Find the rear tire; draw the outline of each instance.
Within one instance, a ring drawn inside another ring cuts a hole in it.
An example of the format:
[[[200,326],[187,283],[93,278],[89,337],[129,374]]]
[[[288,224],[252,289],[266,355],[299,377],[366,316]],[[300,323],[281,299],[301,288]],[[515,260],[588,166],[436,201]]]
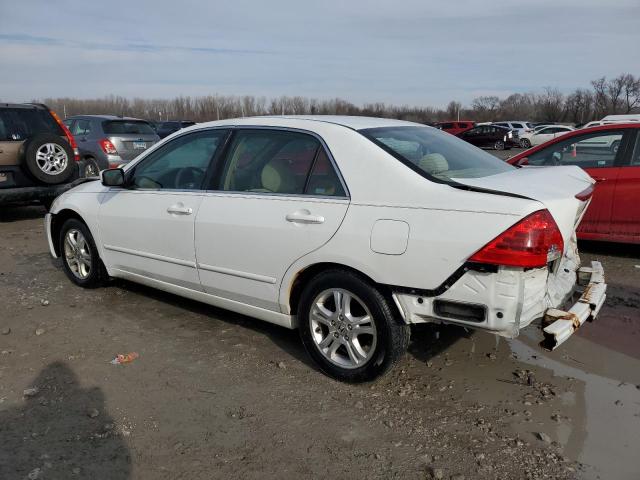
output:
[[[26,141],[22,148],[22,162],[24,167],[29,174],[40,182],[48,185],[52,185],[64,183],[73,175],[75,167],[74,154],[73,150],[67,142],[59,136],[53,134],[43,133],[34,136]]]
[[[390,303],[374,285],[353,272],[335,269],[323,272],[312,279],[303,290],[298,308],[299,334],[308,353],[324,373],[336,379],[348,382],[362,382],[372,380],[384,374],[402,357],[408,346],[410,334],[409,326],[397,319],[395,310]]]
[[[505,143],[502,141],[499,140],[494,143],[494,150],[501,151],[505,149]]]
[[[96,161],[92,156],[85,158],[84,172],[84,177],[87,178],[98,177],[99,175],[100,169]]]
[[[58,241],[59,249],[65,273],[72,282],[83,288],[94,288],[102,286],[108,278],[107,271],[98,254],[94,239],[86,225],[75,217],[65,221],[61,229]]]
[[[522,148],[527,149],[531,147],[531,144],[529,139],[521,139],[520,143]]]

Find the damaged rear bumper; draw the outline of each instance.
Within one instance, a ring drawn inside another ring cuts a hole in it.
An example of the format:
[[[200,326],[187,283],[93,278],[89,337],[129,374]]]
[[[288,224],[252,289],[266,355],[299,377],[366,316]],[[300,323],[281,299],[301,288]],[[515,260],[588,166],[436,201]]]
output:
[[[606,298],[606,286],[603,267],[600,262],[593,261],[590,267],[583,267],[578,270],[578,284],[584,288],[578,301],[567,310],[551,308],[545,312],[544,321],[546,325],[543,329],[544,339],[542,343],[542,347],[552,350],[556,348],[564,342],[587,320],[593,321],[598,314]]]

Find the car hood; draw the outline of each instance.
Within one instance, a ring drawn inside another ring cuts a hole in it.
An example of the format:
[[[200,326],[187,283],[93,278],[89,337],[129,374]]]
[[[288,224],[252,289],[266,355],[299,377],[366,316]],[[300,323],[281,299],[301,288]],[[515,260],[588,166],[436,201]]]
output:
[[[502,193],[524,197],[540,202],[550,211],[562,233],[566,245],[573,234],[589,202],[576,199],[577,194],[589,188],[595,181],[583,170],[576,166],[554,166],[552,167],[530,167],[520,168],[499,174],[480,178],[457,178],[451,179],[460,184],[496,193]]]

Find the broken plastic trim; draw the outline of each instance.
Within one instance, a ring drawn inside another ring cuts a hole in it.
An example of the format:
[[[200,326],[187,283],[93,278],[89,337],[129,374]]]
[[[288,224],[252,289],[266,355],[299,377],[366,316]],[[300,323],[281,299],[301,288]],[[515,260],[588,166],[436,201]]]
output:
[[[606,298],[606,290],[607,286],[604,280],[604,272],[600,262],[593,261],[590,267],[583,267],[578,270],[578,282],[583,284],[588,277],[588,283],[578,301],[567,311],[552,308],[545,311],[544,322],[548,325],[543,329],[544,339],[540,345],[549,350],[553,350],[563,343],[579,328],[588,320],[593,321],[598,314]]]

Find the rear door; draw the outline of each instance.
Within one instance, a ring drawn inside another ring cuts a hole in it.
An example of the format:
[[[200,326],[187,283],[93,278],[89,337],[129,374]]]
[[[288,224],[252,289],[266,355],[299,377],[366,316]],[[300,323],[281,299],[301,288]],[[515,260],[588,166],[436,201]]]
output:
[[[207,293],[273,311],[280,311],[278,303],[280,284],[289,266],[302,256],[320,247],[333,236],[345,216],[349,203],[346,189],[326,148],[318,137],[305,132],[277,129],[236,129],[230,142],[219,172],[209,191],[205,193],[196,221],[195,241],[197,262],[203,288]]]
[[[633,129],[633,135],[629,138],[618,174],[616,182],[612,210],[611,230],[612,240],[626,241],[640,244],[640,134],[638,129]]]
[[[104,132],[108,138],[115,147],[119,155],[123,160],[128,161],[132,160],[160,139],[153,129],[147,122],[136,120],[124,120],[108,120],[103,122],[103,128]]]

